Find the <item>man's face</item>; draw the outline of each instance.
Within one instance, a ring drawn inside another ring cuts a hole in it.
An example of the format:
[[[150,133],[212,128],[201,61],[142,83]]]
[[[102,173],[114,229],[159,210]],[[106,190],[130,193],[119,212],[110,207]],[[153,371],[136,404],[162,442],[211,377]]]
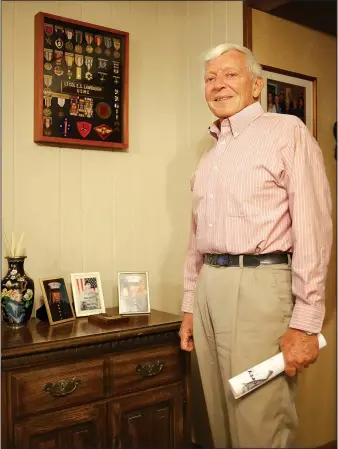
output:
[[[235,114],[256,101],[263,87],[263,79],[254,77],[252,73],[248,72],[246,66],[246,56],[236,50],[232,50],[208,62],[206,66],[205,79],[205,97],[208,105],[213,114],[219,118],[226,118]]]

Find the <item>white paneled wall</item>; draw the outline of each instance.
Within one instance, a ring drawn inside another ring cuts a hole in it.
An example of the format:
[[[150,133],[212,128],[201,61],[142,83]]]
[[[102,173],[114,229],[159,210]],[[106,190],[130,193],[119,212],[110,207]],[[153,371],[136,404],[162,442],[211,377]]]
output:
[[[202,86],[202,66],[201,54],[211,46],[224,42],[242,43],[242,2],[238,1],[157,1],[63,1],[55,2],[7,1],[2,4],[2,84],[3,208],[3,226],[6,232],[26,233],[25,245],[27,252],[26,270],[36,281],[37,293],[36,306],[40,305],[39,277],[64,276],[69,286],[69,272],[100,271],[106,306],[117,305],[116,274],[123,270],[149,270],[152,307],[178,314],[183,290],[182,275],[190,218],[190,197],[189,178],[201,154],[211,144],[206,130],[213,119],[205,103]],[[34,15],[41,11],[130,32],[130,145],[128,153],[49,147],[33,143],[34,37]]]

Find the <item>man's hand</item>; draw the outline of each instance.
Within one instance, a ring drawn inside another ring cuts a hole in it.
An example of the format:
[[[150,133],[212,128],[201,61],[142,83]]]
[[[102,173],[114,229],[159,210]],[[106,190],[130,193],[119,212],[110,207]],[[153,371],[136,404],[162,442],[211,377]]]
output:
[[[193,315],[194,314],[185,312],[184,317],[182,321],[181,326],[179,333],[179,334],[181,341],[181,349],[189,352],[193,350],[194,349],[193,332]]]
[[[319,353],[319,347],[318,338],[316,335],[310,336],[299,330],[291,328],[290,327],[280,340],[280,347],[283,352],[285,364],[285,373],[289,376],[294,376],[298,373],[300,373],[311,364],[315,362]]]

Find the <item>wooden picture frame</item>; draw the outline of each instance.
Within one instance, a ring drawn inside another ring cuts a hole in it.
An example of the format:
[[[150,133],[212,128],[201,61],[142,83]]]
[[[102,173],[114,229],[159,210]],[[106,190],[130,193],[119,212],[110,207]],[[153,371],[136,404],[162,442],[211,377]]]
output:
[[[47,313],[50,326],[51,325],[56,325],[75,320],[76,319],[73,307],[68,295],[67,289],[65,283],[65,279],[62,277],[56,277],[50,278],[40,278],[40,284]]]
[[[129,33],[55,15],[40,12],[35,15],[35,51],[34,118],[34,142],[40,144],[106,150],[124,150],[128,148],[129,46]]]
[[[283,92],[285,102],[288,102],[287,94],[291,94],[291,103],[293,100],[293,112],[290,107],[289,114],[298,116],[306,125],[315,138],[317,138],[317,78],[315,77],[265,65],[261,65],[263,73],[264,85],[260,100],[263,108],[267,113],[268,109],[267,105],[269,92]],[[299,103],[302,98],[303,107],[299,109]]]
[[[99,272],[88,272],[86,273],[71,273],[71,282],[75,312],[77,317],[82,317],[104,313],[105,313],[105,306],[100,276]]]
[[[150,307],[149,282],[148,272],[118,272],[118,285],[119,307],[119,315],[128,315],[149,314],[151,310]]]

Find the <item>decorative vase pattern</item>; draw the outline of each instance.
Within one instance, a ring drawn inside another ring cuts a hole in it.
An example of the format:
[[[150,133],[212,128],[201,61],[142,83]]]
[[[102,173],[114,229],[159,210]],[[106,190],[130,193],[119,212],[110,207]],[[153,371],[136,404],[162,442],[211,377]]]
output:
[[[25,274],[24,267],[25,256],[20,257],[6,257],[8,264],[8,272],[5,277],[1,280],[1,300],[2,318],[9,326],[16,327],[22,326],[30,319],[32,312],[34,301],[34,281]]]

